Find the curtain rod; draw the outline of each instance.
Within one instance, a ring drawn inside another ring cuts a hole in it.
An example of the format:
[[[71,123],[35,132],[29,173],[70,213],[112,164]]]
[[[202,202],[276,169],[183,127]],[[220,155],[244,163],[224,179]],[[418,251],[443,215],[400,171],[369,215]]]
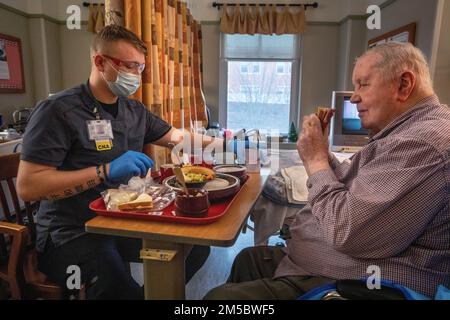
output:
[[[300,6],[304,6],[306,11],[307,7],[318,8],[319,5],[318,2],[313,2],[315,3],[297,4],[281,4],[279,3],[275,4],[267,3],[262,3],[258,5],[263,6],[268,6],[272,5],[277,6],[293,6],[297,7]],[[217,8],[220,9],[220,7],[225,5],[225,3],[223,3],[213,2],[212,6]],[[244,6],[248,5],[251,6],[255,6],[258,4],[253,3],[246,4],[244,3],[239,5]],[[238,4],[234,3],[230,3],[226,5],[229,6],[235,6]]]
[[[86,7],[88,7],[92,4],[89,2],[83,2],[83,6]],[[104,4],[102,3],[91,3],[94,5],[99,5],[104,6]]]

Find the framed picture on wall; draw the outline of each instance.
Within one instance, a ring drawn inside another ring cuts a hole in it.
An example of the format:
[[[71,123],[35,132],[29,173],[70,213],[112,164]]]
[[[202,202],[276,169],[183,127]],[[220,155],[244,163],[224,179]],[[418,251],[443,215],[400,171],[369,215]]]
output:
[[[368,47],[370,48],[374,47],[383,43],[394,41],[401,42],[411,42],[414,46],[415,42],[416,23],[411,23],[387,33],[372,39],[368,43]]]
[[[0,34],[0,93],[25,93],[25,88],[24,75],[21,44],[21,40],[18,38],[2,34]]]

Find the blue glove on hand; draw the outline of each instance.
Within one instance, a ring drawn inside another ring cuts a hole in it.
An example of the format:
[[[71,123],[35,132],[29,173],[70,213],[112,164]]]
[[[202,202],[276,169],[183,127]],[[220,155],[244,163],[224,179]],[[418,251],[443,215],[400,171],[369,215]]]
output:
[[[110,181],[121,181],[134,176],[145,176],[147,172],[153,165],[153,161],[146,155],[142,153],[133,151],[128,151],[110,163],[109,176]]]

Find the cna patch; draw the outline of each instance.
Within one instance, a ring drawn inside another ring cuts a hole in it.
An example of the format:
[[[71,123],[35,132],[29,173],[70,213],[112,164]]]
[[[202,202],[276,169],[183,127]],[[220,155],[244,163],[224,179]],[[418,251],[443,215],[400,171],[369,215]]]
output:
[[[107,151],[112,150],[112,147],[113,145],[111,140],[95,140],[96,146],[97,151]]]

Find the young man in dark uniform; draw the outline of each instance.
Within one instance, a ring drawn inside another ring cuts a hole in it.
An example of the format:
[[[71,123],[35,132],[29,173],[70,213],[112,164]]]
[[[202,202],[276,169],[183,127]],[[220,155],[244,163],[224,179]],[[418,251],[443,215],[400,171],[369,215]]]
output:
[[[17,183],[19,196],[25,201],[42,200],[37,217],[37,249],[39,253],[39,268],[53,281],[65,287],[68,266],[75,265],[81,268],[82,283],[86,285],[87,299],[143,299],[143,290],[133,279],[126,265],[130,261],[139,262],[139,252],[142,240],[89,234],[84,231],[84,223],[96,215],[88,207],[89,203],[100,196],[100,192],[127,183],[132,176],[145,176],[153,164],[152,160],[142,152],[145,145],[152,143],[163,146],[179,143],[173,137],[182,136],[179,131],[147,110],[141,102],[127,98],[139,88],[145,64],[146,46],[136,35],[120,26],[108,26],[94,38],[91,50],[92,68],[88,83],[61,92],[39,103],[30,119],[23,142],[23,148]],[[195,246],[188,257],[186,263],[186,282],[192,277],[208,257],[209,247]],[[212,141],[206,137],[202,140],[206,144]]]

